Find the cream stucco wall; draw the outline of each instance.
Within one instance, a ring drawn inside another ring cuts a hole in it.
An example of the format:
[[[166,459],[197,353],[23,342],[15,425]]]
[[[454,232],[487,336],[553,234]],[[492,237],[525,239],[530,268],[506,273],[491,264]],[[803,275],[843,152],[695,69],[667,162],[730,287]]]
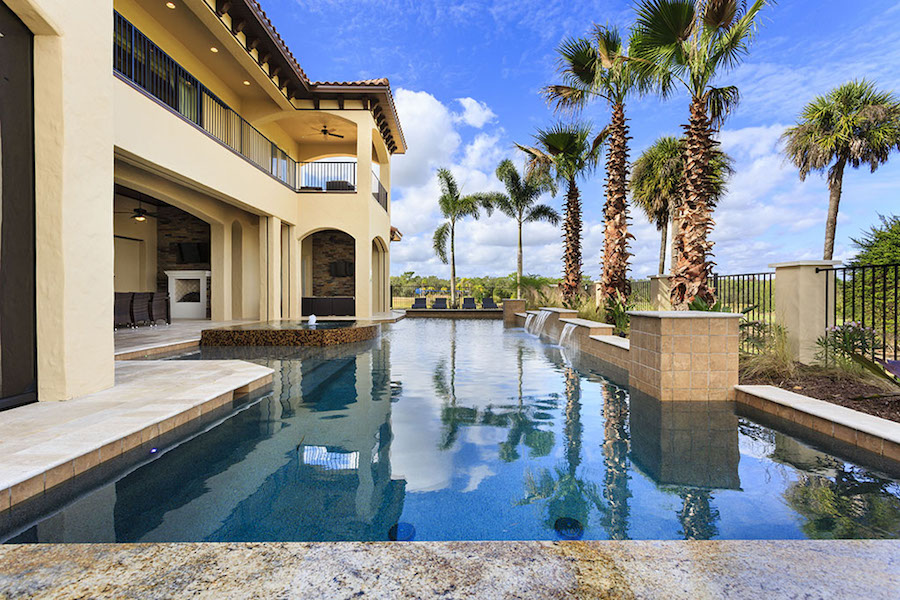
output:
[[[114,204],[114,225],[115,247],[114,278],[115,292],[156,292],[157,257],[157,229],[155,220],[149,218],[143,222],[135,221],[129,213],[139,207],[139,202],[121,195],[115,195]],[[138,255],[130,254],[126,257],[122,250],[136,249]],[[143,208],[152,211],[153,206],[143,205]]]
[[[5,2],[34,33],[35,173],[36,214],[38,398],[42,400],[63,400],[113,385],[113,353],[112,304],[113,297],[112,150],[113,127],[109,116],[113,113],[111,33],[112,29],[112,1],[97,0],[87,3],[64,0],[9,0]]]
[[[390,240],[390,216],[372,197],[370,180],[373,167],[384,187],[390,191],[390,159],[371,112],[350,100],[344,108],[317,111],[356,127],[356,139],[336,145],[287,133],[308,125],[313,111],[295,109],[273,88],[252,102],[222,74],[246,68],[246,77],[263,87],[271,84],[244,50],[236,51],[214,16],[204,5],[190,6],[197,23],[211,27],[196,34],[222,36],[219,59],[232,62],[219,69],[151,15],[147,4],[133,0],[74,2],[70,0],[4,0],[35,34],[35,151],[36,175],[38,391],[39,400],[64,400],[112,386],[114,361],[112,319],[115,233],[145,241],[143,278],[151,289],[155,240],[129,233],[132,224],[114,217],[114,181],[190,212],[210,224],[212,254],[214,319],[299,317],[307,234],[322,229],[340,229],[356,239],[356,312],[362,319],[389,302],[389,297],[373,302],[373,239]],[[336,155],[358,156],[358,190],[350,194],[296,193],[160,103],[112,74],[113,8],[123,14],[244,117],[297,160],[313,160]],[[389,279],[389,250],[376,276]]]

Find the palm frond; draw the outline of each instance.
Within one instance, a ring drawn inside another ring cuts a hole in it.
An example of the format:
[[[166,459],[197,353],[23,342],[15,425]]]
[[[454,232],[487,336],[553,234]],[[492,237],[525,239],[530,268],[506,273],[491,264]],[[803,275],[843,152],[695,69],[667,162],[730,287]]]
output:
[[[531,207],[522,222],[534,222],[543,221],[551,223],[553,225],[558,225],[560,218],[559,213],[554,209],[548,205],[544,204],[539,204]]]
[[[450,226],[449,222],[444,222],[435,230],[433,238],[433,248],[437,256],[444,264],[448,264],[447,248],[447,244],[450,232]]]
[[[707,109],[712,125],[715,129],[719,129],[723,125],[726,118],[736,108],[740,101],[740,92],[736,86],[729,86],[725,87],[710,87],[707,91],[705,95]]]

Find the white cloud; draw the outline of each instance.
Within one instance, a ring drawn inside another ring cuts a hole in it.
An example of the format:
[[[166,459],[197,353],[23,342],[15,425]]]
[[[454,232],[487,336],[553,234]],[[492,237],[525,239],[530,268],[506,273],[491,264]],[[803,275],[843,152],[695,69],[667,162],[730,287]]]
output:
[[[463,112],[455,114],[453,116],[454,121],[466,124],[479,129],[496,119],[497,115],[485,103],[469,97],[456,99],[463,106]]]
[[[434,169],[448,162],[460,146],[462,137],[455,130],[452,117],[447,107],[429,93],[412,91],[400,88],[395,91],[395,102],[403,123],[405,137],[410,150],[407,154],[395,156],[392,160],[392,183],[393,187],[422,186],[426,184]]]

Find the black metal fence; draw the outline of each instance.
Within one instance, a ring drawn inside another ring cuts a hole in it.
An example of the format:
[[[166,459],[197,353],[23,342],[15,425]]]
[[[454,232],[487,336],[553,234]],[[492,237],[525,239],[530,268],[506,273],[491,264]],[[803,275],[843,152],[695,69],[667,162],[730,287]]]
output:
[[[869,358],[885,361],[900,359],[900,340],[898,334],[898,277],[900,273],[900,264],[819,268],[817,272],[826,272],[825,295],[827,305],[825,329],[853,322],[873,332],[878,342],[869,353]]]
[[[723,275],[713,274],[712,283],[718,300],[727,311],[744,313],[743,329],[744,333],[741,337],[741,351],[751,353],[761,352],[761,340],[775,323],[774,289],[775,283],[775,273],[767,272]]]
[[[629,301],[633,306],[634,310],[653,310],[655,309],[651,295],[651,281],[648,279],[644,280],[634,280],[630,281],[631,293],[629,297]]]

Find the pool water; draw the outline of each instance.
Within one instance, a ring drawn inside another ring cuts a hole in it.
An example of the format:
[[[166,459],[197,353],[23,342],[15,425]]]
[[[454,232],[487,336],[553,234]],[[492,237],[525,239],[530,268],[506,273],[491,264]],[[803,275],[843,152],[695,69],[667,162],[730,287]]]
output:
[[[385,326],[379,339],[357,345],[329,349],[212,348],[182,358],[247,358],[275,369],[274,391],[205,432],[165,452],[133,472],[92,490],[15,534],[9,542],[64,542],[439,540],[900,538],[900,482],[737,415],[731,403],[660,403],[607,379],[601,366],[497,321],[416,319]]]

